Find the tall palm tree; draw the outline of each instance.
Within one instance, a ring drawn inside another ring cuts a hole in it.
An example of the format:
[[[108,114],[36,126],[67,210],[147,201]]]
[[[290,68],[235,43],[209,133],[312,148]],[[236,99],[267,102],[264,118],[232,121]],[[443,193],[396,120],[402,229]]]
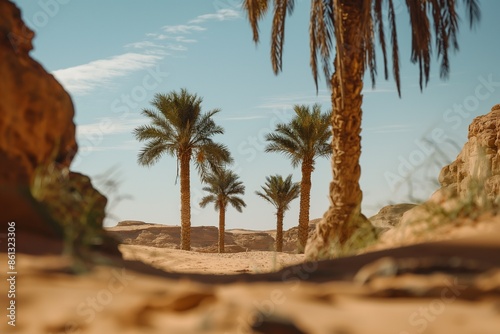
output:
[[[331,135],[330,124],[331,113],[321,113],[321,105],[315,104],[312,109],[305,105],[296,105],[293,107],[295,114],[291,121],[287,124],[278,124],[274,132],[267,135],[265,139],[269,142],[266,147],[266,152],[274,152],[281,153],[290,159],[293,167],[301,166],[302,177],[300,187],[299,235],[299,240],[302,252],[305,248],[308,236],[309,210],[310,205],[311,175],[314,170],[315,160],[318,157],[328,157],[331,153],[331,149],[329,143]]]
[[[228,205],[233,206],[238,212],[242,212],[242,208],[246,207],[246,203],[239,197],[236,195],[243,195],[245,192],[245,187],[234,172],[223,168],[216,168],[205,177],[204,182],[208,185],[202,189],[210,194],[203,197],[200,203],[200,207],[204,208],[208,203],[214,203],[214,208],[219,211],[219,232],[218,243],[219,253],[224,253],[225,220],[225,215]]]
[[[223,128],[215,124],[212,117],[221,110],[216,109],[202,114],[201,105],[202,99],[195,94],[190,94],[186,89],[182,89],[178,92],[173,91],[167,94],[156,94],[151,104],[155,109],[143,109],[142,114],[150,120],[150,124],[140,126],[133,130],[137,140],[147,142],[138,155],[138,164],[150,167],[166,154],[177,158],[177,178],[180,174],[181,212],[181,249],[190,251],[190,220],[191,216],[190,201],[190,164],[193,159],[196,168],[202,178],[207,174],[208,168],[231,162],[231,156],[226,146],[212,140],[213,136],[224,132]]]
[[[332,149],[333,153],[332,163],[333,179],[330,185],[330,206],[319,225],[307,251],[309,258],[319,258],[334,240],[341,245],[350,239],[357,228],[368,222],[361,213],[362,192],[359,185],[360,171],[359,159],[361,151],[361,131],[363,78],[366,70],[370,71],[372,87],[375,83],[376,69],[375,35],[380,43],[384,65],[384,77],[388,78],[388,61],[385,28],[388,24],[391,44],[392,68],[398,92],[401,97],[401,90],[399,60],[399,51],[394,0],[311,0],[310,25],[310,63],[315,84],[318,89],[318,60],[320,61],[328,85],[331,89],[331,95],[333,115],[331,120],[333,135]],[[411,29],[411,61],[418,64],[420,72],[420,90],[429,80],[432,46],[435,42],[435,49],[440,65],[440,78],[448,78],[450,70],[449,52],[459,50],[457,36],[459,24],[458,0],[406,0],[405,3],[409,13]],[[278,74],[282,69],[282,59],[285,31],[285,18],[294,11],[294,0],[274,0],[274,10],[271,39],[271,60],[274,73]],[[253,33],[253,40],[257,43],[259,39],[258,23],[270,8],[270,0],[245,0],[244,5]],[[463,0],[471,29],[480,17],[478,0]],[[387,24],[383,13],[385,7],[387,11]],[[335,70],[331,75],[331,64]]]
[[[283,221],[285,212],[289,209],[290,202],[298,197],[300,193],[300,184],[292,182],[292,176],[291,174],[284,180],[281,175],[275,175],[266,177],[265,187],[261,187],[264,192],[256,191],[255,193],[270,203],[273,204],[276,209],[277,222],[276,243],[276,251],[281,253],[283,245]]]

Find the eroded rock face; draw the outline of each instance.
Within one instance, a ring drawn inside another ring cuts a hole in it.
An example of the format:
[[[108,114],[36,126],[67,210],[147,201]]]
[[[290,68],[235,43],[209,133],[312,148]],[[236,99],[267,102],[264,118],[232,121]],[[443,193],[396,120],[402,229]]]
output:
[[[411,224],[436,225],[451,216],[473,216],[479,212],[486,210],[495,210],[500,204],[500,104],[493,106],[489,113],[475,118],[469,126],[468,140],[454,162],[444,167],[440,172],[439,179],[441,186],[431,197],[428,201],[404,213],[400,224],[404,226]]]
[[[35,34],[22,22],[20,10],[8,0],[0,0],[0,72],[2,76],[0,83],[0,184],[0,222],[15,221],[18,232],[27,232],[49,237],[64,237],[65,224],[81,223],[85,220],[90,221],[88,228],[97,231],[102,230],[106,198],[93,188],[89,178],[81,174],[69,172],[68,168],[77,150],[75,137],[74,110],[70,96],[56,80],[38,63],[30,57],[29,52],[33,49],[32,40]],[[43,200],[34,198],[34,182],[39,176],[40,169],[55,168],[51,176],[61,178],[49,183],[50,187],[37,191],[40,196],[45,196]],[[69,198],[76,199],[74,205],[64,205]],[[58,215],[72,218],[62,223]]]
[[[26,184],[33,176],[36,167],[54,162],[68,167],[77,149],[75,138],[75,126],[73,122],[74,111],[72,102],[68,94],[51,74],[47,73],[44,68],[30,57],[29,53],[32,49],[32,40],[34,33],[22,22],[19,9],[7,0],[0,0],[0,72],[2,76],[0,83],[0,154],[3,167],[7,162],[10,168],[1,168],[0,179],[1,184],[7,183]]]
[[[377,228],[380,232],[384,232],[398,225],[404,213],[409,210],[415,207],[417,205],[406,203],[390,205],[381,208],[377,214],[369,218],[369,219],[373,226]]]
[[[462,197],[466,195],[472,186],[471,182],[475,179],[484,184],[483,190],[489,197],[493,199],[499,196],[500,192],[500,103],[492,108],[490,113],[475,118],[469,127],[468,140],[454,162],[443,168],[439,176],[439,181],[443,188]]]

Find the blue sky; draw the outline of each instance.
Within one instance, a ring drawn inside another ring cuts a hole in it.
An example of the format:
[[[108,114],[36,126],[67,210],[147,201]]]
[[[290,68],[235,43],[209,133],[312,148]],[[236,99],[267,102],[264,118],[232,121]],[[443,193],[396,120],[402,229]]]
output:
[[[325,111],[331,107],[329,93],[322,81],[317,95],[309,66],[309,42],[308,37],[309,1],[298,0],[294,14],[287,20],[282,74],[273,76],[269,56],[270,16],[261,25],[261,43],[255,47],[249,25],[238,0],[137,1],[16,0],[25,20],[36,33],[32,56],[59,80],[72,96],[76,112],[77,135],[80,151],[71,168],[94,177],[113,168],[113,177],[120,182],[118,193],[132,198],[115,202],[116,194],[108,194],[111,201],[109,226],[120,220],[136,220],[173,225],[180,223],[179,186],[175,184],[176,167],[175,158],[167,157],[151,168],[137,166],[137,155],[141,146],[131,134],[133,129],[147,121],[140,114],[155,94],[186,88],[202,97],[205,112],[218,107],[222,110],[214,119],[225,128],[225,134],[216,138],[229,147],[235,159],[235,169],[246,186],[245,200],[248,206],[241,214],[230,208],[226,220],[227,228],[270,229],[276,227],[273,207],[254,195],[270,174],[294,175],[294,181],[300,181],[300,169],[294,170],[282,155],[264,153],[264,137],[276,124],[291,119],[293,104],[321,103]],[[495,0],[481,0],[482,19],[478,27],[471,31],[463,23],[459,36],[461,51],[451,57],[451,75],[448,81],[440,81],[438,63],[432,63],[430,83],[422,94],[418,88],[418,68],[409,62],[410,34],[406,9],[401,0],[396,0],[401,58],[402,99],[398,98],[393,81],[379,76],[375,90],[366,79],[363,109],[362,188],[364,192],[363,210],[368,217],[385,205],[409,200],[410,196],[426,199],[436,188],[435,182],[441,166],[455,157],[466,140],[468,126],[474,117],[488,112],[493,105],[500,102],[500,46],[498,42],[500,2]],[[316,161],[316,169],[313,174],[310,218],[321,217],[328,205],[327,195],[331,172],[328,158]],[[218,225],[218,214],[211,208],[200,209],[198,203],[203,195],[197,175],[192,172],[192,226]],[[298,223],[298,199],[285,215],[285,229]]]

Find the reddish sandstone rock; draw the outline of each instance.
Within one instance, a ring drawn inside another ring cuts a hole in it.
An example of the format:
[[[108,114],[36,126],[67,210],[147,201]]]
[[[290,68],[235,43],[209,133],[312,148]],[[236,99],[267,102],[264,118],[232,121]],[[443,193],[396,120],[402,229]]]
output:
[[[79,224],[79,228],[82,232],[78,237],[94,238],[102,233],[102,223],[105,213],[106,198],[93,188],[89,178],[81,174],[69,172],[68,168],[77,150],[75,137],[74,110],[70,96],[56,80],[38,63],[30,57],[34,34],[22,21],[19,9],[8,0],[0,0],[0,72],[2,76],[0,83],[0,222],[2,227],[9,221],[15,221],[17,233],[30,233],[45,237],[61,239],[68,235],[63,232],[67,226]],[[45,183],[45,189],[38,188],[38,198],[32,190],[33,181],[40,178],[40,170],[49,170],[53,171],[50,177],[59,178]],[[69,200],[74,197],[82,199],[68,206]],[[107,236],[101,235],[101,242],[107,241]],[[43,246],[39,245],[37,252],[43,252]],[[117,247],[111,246],[111,250]]]
[[[7,0],[0,0],[0,71],[2,78],[0,85],[0,152],[3,167],[7,162],[10,168],[2,168],[0,174],[0,183],[26,184],[33,178],[35,167],[55,162],[68,167],[77,149],[75,138],[75,126],[73,122],[74,110],[70,96],[55,79],[51,74],[47,73],[43,67],[29,56],[32,46],[31,40],[35,34],[22,22],[19,9]]]

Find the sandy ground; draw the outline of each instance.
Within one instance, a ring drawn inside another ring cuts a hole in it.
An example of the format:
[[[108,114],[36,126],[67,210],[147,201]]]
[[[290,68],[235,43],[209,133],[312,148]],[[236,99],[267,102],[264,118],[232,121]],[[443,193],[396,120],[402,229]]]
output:
[[[53,334],[69,333],[88,334],[197,333],[220,334],[246,333],[393,334],[445,333],[462,334],[500,334],[500,216],[486,222],[462,226],[470,231],[468,238],[465,232],[455,239],[386,249],[347,258],[315,263],[301,263],[302,256],[269,252],[246,252],[230,254],[200,253],[140,246],[120,246],[127,259],[138,259],[163,269],[178,273],[148,272],[128,262],[115,262],[113,266],[96,266],[89,273],[77,275],[71,273],[69,260],[60,256],[40,256],[17,254],[15,299],[8,297],[6,254],[0,254],[0,279],[3,283],[0,303],[5,311],[0,324],[0,333]],[[8,326],[6,315],[10,300],[16,300],[16,327]],[[253,275],[249,273],[263,273],[282,268],[279,272]],[[197,272],[205,275],[178,274],[183,272]],[[289,263],[299,263],[293,267],[282,267]]]
[[[163,248],[129,245],[121,245],[120,250],[126,260],[138,260],[151,265],[156,268],[168,271],[172,271],[190,273],[215,274],[256,273],[260,273],[276,271],[284,267],[303,262],[305,256],[301,254],[294,254],[280,253],[265,251],[257,251],[234,253],[201,253]]]

